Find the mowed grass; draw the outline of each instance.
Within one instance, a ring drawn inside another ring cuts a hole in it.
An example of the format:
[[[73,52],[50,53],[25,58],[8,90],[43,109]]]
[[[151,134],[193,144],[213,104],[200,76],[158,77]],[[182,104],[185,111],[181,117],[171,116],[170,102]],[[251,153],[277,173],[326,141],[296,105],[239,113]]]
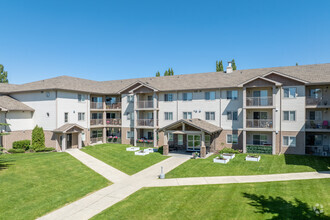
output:
[[[150,220],[169,219],[253,219],[329,219],[330,209],[330,196],[329,191],[330,179],[319,179],[315,180],[304,180],[280,182],[254,183],[214,185],[144,188],[122,201],[107,209],[93,218],[94,220],[113,219],[146,219]],[[313,209],[314,206],[319,208],[323,205],[324,216],[317,215]]]
[[[149,155],[141,156],[135,156],[134,152],[126,151],[126,148],[131,146],[130,145],[114,144],[99,144],[101,145],[88,146],[83,148],[82,151],[83,151],[100,160],[116,168],[129,175],[132,175],[146,168],[163,160],[169,158],[157,152],[151,153]],[[142,149],[144,148],[139,148]]]
[[[305,155],[261,155],[261,159],[259,162],[245,161],[246,154],[236,154],[236,157],[226,164],[213,163],[213,159],[216,155],[211,156],[206,159],[189,160],[168,173],[166,174],[166,178],[189,177],[214,176],[223,176],[246,175],[271,174],[301,172],[324,171],[330,170],[330,157],[321,157]]]
[[[91,192],[95,191],[109,185],[109,182],[104,178],[87,167],[67,153],[31,153],[27,154],[0,155],[0,219],[34,219],[63,206],[67,203],[72,202],[86,195]]]

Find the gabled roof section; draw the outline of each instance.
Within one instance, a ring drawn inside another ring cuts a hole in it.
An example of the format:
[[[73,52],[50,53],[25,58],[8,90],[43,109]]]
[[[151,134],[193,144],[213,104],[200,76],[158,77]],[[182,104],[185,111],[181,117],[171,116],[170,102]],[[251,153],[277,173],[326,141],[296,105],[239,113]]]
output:
[[[282,83],[266,78],[265,78],[261,76],[257,76],[238,85],[238,87],[242,87],[247,84],[249,83],[253,83],[251,82],[259,80],[265,81],[269,83],[273,84],[277,86],[281,86],[282,84]]]
[[[65,133],[72,129],[74,130],[81,131],[85,129],[81,126],[77,124],[73,123],[68,123],[70,124],[65,124],[62,126],[54,130],[53,131],[53,132],[58,133]]]
[[[304,80],[303,80],[296,77],[291,76],[280,72],[278,71],[271,71],[267,73],[262,76],[262,77],[266,78],[271,75],[273,74],[284,77],[285,78],[286,78],[299,82],[305,84],[309,82]]]
[[[182,119],[164,127],[159,130],[162,131],[163,131],[180,124],[184,123],[202,131],[207,132],[205,133],[212,134],[218,132],[222,130],[223,129],[219,127],[208,122],[207,121],[195,118],[196,119]]]
[[[0,97],[0,110],[3,111],[29,111],[33,112],[34,110],[34,109],[19,101],[9,96],[5,95],[1,96]]]
[[[138,89],[144,87],[145,87],[154,91],[158,91],[159,90],[148,84],[150,83],[147,82],[143,82],[139,80],[135,82],[118,91],[119,94],[124,92],[127,91],[128,93],[132,93]]]

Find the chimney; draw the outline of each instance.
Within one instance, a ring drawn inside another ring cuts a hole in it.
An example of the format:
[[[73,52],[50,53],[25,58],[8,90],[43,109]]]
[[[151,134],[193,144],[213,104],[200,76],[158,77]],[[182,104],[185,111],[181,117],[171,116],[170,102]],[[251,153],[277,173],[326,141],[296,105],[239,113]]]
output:
[[[232,66],[232,62],[228,62],[228,65],[226,69],[226,73],[230,73],[233,72]]]

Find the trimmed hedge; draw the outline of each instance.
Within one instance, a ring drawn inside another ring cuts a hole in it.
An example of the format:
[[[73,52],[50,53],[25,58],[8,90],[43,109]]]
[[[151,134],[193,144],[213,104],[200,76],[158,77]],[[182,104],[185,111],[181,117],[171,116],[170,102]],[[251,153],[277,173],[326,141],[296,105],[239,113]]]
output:
[[[272,154],[272,146],[255,145],[247,145],[246,147],[247,149],[247,153],[264,154]]]
[[[237,150],[231,149],[233,148],[226,148],[228,147],[224,148],[218,152],[223,153],[227,153],[237,154],[241,153]]]
[[[21,149],[28,150],[30,146],[30,140],[19,140],[21,141],[17,141],[13,142],[13,146],[12,144],[13,149]]]
[[[23,153],[26,151],[23,149],[9,149],[8,152],[11,153]]]
[[[46,147],[42,149],[37,149],[36,152],[44,152],[53,151],[56,149],[54,148],[50,147]]]

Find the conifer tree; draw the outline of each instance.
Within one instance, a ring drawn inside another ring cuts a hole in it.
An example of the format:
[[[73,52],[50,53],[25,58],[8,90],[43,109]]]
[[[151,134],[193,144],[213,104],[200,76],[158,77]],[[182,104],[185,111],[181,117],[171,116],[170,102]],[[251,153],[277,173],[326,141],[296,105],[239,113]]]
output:
[[[232,68],[233,70],[237,70],[237,67],[234,59],[232,59]]]
[[[1,63],[0,65],[0,83],[8,83],[8,75],[7,71],[4,71],[4,67]]]
[[[160,77],[160,72],[158,70],[156,73],[156,77]]]

